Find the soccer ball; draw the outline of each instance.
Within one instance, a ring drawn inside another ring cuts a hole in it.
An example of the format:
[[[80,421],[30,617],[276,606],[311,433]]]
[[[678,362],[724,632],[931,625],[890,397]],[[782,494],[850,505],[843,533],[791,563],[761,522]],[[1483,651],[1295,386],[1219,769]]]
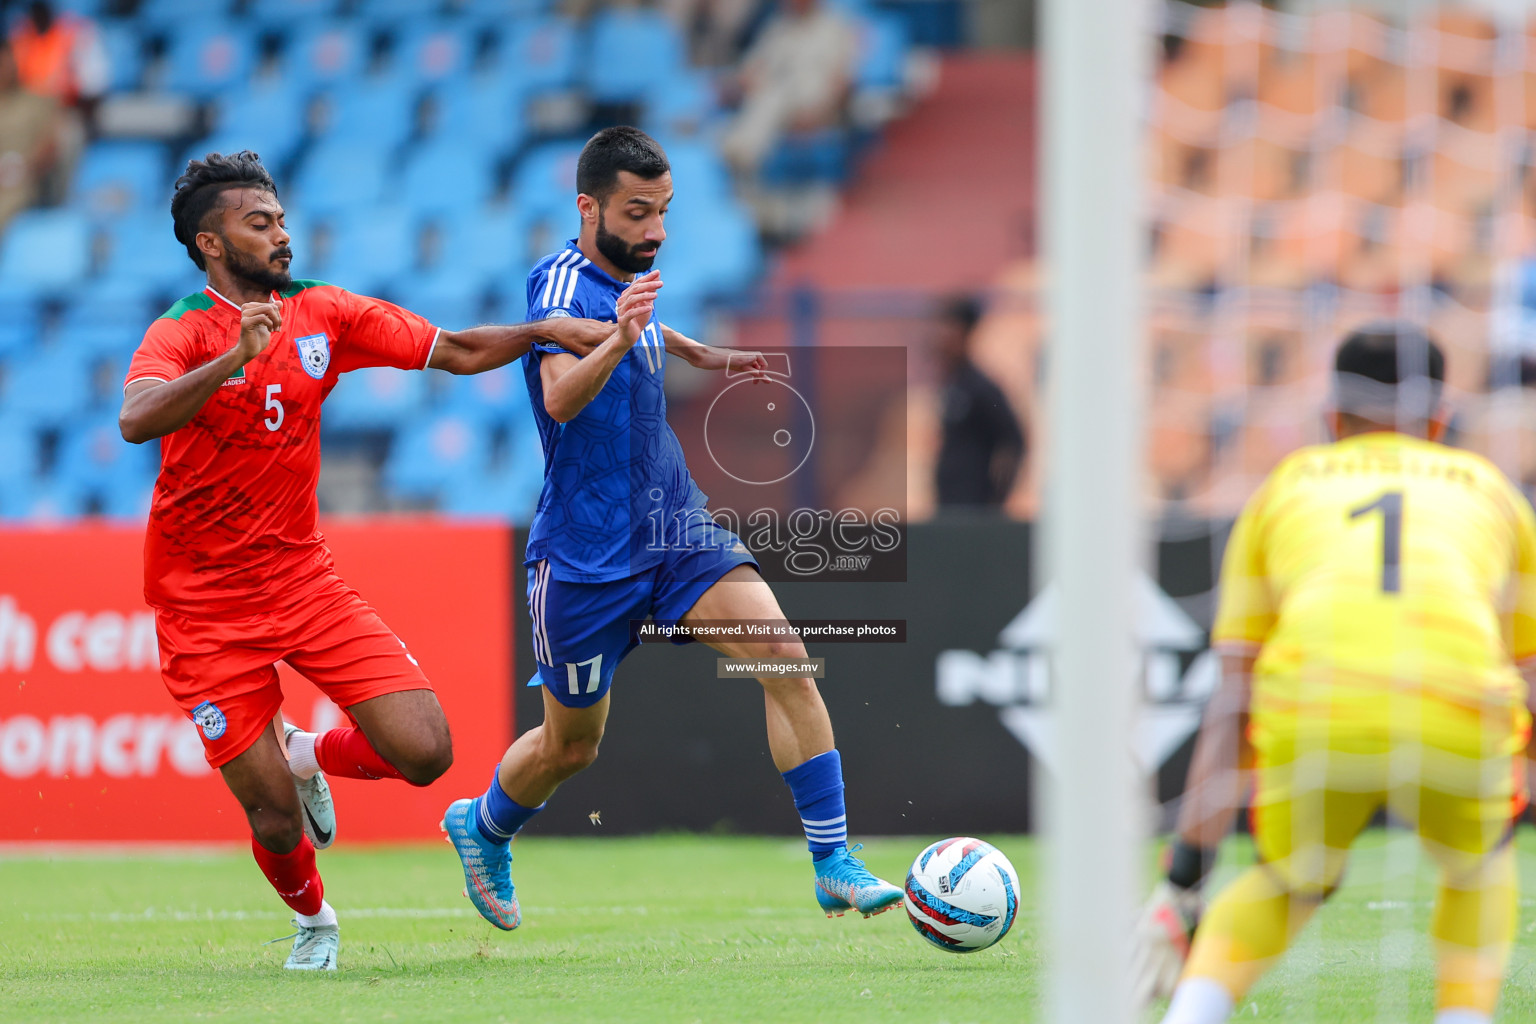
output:
[[[906,879],[904,905],[914,929],[933,945],[950,952],[963,953],[989,948],[1007,934],[1017,915],[1019,886],[1017,874],[1005,855],[989,844],[975,838],[959,837],[940,841],[926,848],[915,860]]]

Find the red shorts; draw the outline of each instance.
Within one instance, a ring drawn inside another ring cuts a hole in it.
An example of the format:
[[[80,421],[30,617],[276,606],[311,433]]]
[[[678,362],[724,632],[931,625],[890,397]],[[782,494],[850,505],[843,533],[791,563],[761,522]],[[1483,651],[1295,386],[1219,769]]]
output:
[[[257,615],[196,618],[164,610],[156,610],[162,680],[173,698],[200,729],[208,762],[217,769],[250,748],[281,708],[282,695],[275,663],[284,660],[343,709],[382,694],[432,687],[404,644],[360,595],[332,573],[298,604]]]

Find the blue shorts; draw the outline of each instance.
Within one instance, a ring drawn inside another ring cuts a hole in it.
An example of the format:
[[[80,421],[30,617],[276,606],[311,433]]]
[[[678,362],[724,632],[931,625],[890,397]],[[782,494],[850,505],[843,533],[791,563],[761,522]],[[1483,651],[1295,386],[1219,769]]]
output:
[[[630,624],[649,619],[679,621],[711,586],[738,565],[759,566],[735,534],[715,526],[708,531],[708,542],[669,547],[660,563],[640,573],[618,580],[596,583],[567,582],[553,578],[548,558],[528,565],[528,595],[538,676],[528,684],[542,683],[562,705],[578,708],[594,705],[609,691],[617,664],[640,643]],[[674,643],[694,642],[687,639],[673,639]]]

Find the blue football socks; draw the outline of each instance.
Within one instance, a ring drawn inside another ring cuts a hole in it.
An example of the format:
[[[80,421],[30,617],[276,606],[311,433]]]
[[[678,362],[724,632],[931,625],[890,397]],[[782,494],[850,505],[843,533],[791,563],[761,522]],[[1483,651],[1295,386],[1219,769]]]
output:
[[[782,775],[791,790],[813,858],[818,859],[847,844],[847,835],[843,777],[839,752],[834,749],[810,759]]]
[[[523,827],[527,821],[544,808],[545,804],[529,808],[518,803],[505,793],[499,781],[499,764],[487,791],[474,802],[473,818],[482,836],[489,840],[507,842]]]

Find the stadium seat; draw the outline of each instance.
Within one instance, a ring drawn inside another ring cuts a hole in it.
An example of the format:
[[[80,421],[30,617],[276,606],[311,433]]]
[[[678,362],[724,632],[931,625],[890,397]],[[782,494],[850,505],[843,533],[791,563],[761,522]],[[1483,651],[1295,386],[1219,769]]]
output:
[[[168,154],[165,146],[157,142],[139,141],[101,141],[89,146],[77,169],[73,185],[74,203],[95,217],[113,217],[136,213],[148,207],[168,203],[172,190],[173,176],[168,175]]]
[[[543,454],[536,435],[530,432],[510,447],[502,464],[485,473],[460,475],[449,481],[442,490],[438,508],[443,512],[458,517],[494,517],[525,526],[530,523],[543,485]]]
[[[414,264],[416,253],[415,219],[404,208],[380,206],[364,210],[355,210],[334,220],[332,250],[325,272],[340,286],[364,294],[376,294],[408,272]]]
[[[492,160],[484,149],[470,141],[474,135],[444,136],[427,145],[413,148],[406,161],[399,183],[399,194],[417,213],[447,213],[481,206],[490,200],[495,189]]]
[[[109,286],[126,286],[134,290],[144,291],[157,288],[175,290],[196,270],[184,246],[176,239],[168,212],[146,210],[137,215],[105,223],[96,237],[96,247],[103,256],[98,280]]]
[[[56,346],[33,351],[22,357],[8,361],[0,388],[0,406],[7,414],[22,418],[44,427],[55,427],[67,424],[90,406],[92,395],[90,361],[80,354]]]
[[[77,283],[84,278],[91,264],[91,239],[89,225],[84,215],[75,209],[26,211],[14,217],[0,241],[0,280],[13,287],[44,292],[61,290]]]
[[[474,57],[475,35],[470,26],[463,23],[439,20],[408,24],[395,31],[394,69],[420,83],[437,83],[463,76],[470,70]],[[416,12],[424,5],[415,4]],[[370,14],[379,14],[370,8]]]
[[[362,75],[369,58],[369,41],[361,25],[354,21],[337,20],[319,23],[301,22],[291,35],[284,53],[282,74],[297,88],[306,89],[316,86],[354,81]]]
[[[576,166],[582,143],[554,142],[544,144],[529,151],[519,163],[513,175],[510,199],[519,211],[531,219],[545,215],[567,215],[574,231],[575,223],[574,207]]]
[[[173,25],[201,19],[218,18],[228,14],[232,5],[230,0],[142,0],[137,6],[136,16],[155,26]]]
[[[400,279],[393,294],[399,304],[445,329],[456,330],[475,325],[481,321],[482,300],[485,293],[484,279],[449,263],[430,273],[413,272]]]
[[[30,481],[0,485],[0,519],[32,525],[47,525],[69,522],[86,514],[88,503],[85,495],[64,487],[53,481]]]
[[[121,21],[111,21],[98,24],[98,35],[107,58],[109,90],[115,92],[136,90],[140,86],[145,64],[144,43],[134,24]]]
[[[35,423],[29,419],[7,412],[0,414],[0,493],[29,483],[35,479],[40,466],[40,446]],[[5,367],[0,373],[0,382],[9,374],[9,367]]]
[[[334,143],[375,150],[392,150],[411,134],[420,88],[402,75],[382,76],[367,76],[336,86],[328,93],[329,115],[321,144]]]
[[[907,25],[898,15],[881,12],[859,18],[859,55],[853,76],[854,89],[891,93],[901,92],[906,82],[906,62],[910,46]]]
[[[394,494],[420,499],[435,497],[446,485],[459,477],[484,473],[489,461],[490,447],[486,429],[472,419],[453,413],[446,413],[402,427],[397,433],[383,468],[383,481]]]
[[[436,112],[433,139],[464,142],[473,139],[490,155],[513,153],[521,146],[527,131],[523,109],[523,98],[517,89],[515,75],[500,72],[493,74],[478,74],[433,90]]]
[[[52,476],[67,487],[100,497],[121,486],[129,486],[139,491],[153,480],[158,465],[158,445],[133,445],[123,440],[114,413],[88,419],[65,430],[59,444]]]
[[[507,281],[515,278],[520,291],[525,274],[531,268],[527,219],[509,205],[499,204],[475,209],[465,209],[440,218],[444,258],[479,279]]]
[[[328,431],[390,431],[414,417],[426,404],[427,382],[423,373],[385,367],[363,368],[343,375],[325,404],[321,426]]]
[[[292,184],[293,201],[303,206],[308,215],[317,216],[357,210],[381,203],[386,197],[390,155],[383,146],[362,146],[361,140],[330,139],[319,144],[304,158]]]
[[[569,19],[562,17],[543,17],[535,19],[518,19],[514,28],[503,36],[498,61],[500,67],[515,74],[524,93],[530,95],[571,87],[576,81],[580,54],[575,26]]]
[[[311,24],[313,19],[325,18],[335,13],[339,5],[338,0],[261,0],[246,4],[245,13],[265,25],[284,26]]]
[[[683,44],[673,23],[659,12],[635,8],[602,9],[592,20],[584,65],[587,70],[585,84],[590,97],[598,103],[618,103],[642,100],[658,89],[658,83],[681,72],[686,63]]]
[[[254,82],[224,91],[216,100],[215,136],[258,153],[271,171],[283,167],[295,153],[304,135],[307,95],[280,75],[274,79]]]
[[[443,403],[445,409],[490,427],[506,427],[513,433],[536,432],[531,412],[523,365],[519,362],[479,374],[451,377],[444,394]]]
[[[233,21],[205,20],[183,23],[178,19],[167,52],[163,86],[171,91],[187,93],[200,98],[207,98],[225,88],[244,81],[254,65],[256,55],[254,35]]]

